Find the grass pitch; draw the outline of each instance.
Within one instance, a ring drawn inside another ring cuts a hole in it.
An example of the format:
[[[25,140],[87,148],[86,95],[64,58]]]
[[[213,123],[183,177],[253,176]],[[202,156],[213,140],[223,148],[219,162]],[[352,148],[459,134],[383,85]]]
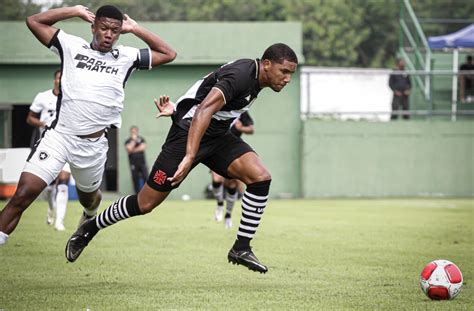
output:
[[[7,244],[0,249],[0,310],[87,310],[223,309],[231,310],[271,309],[278,310],[300,309],[311,310],[353,309],[364,310],[472,310],[474,306],[474,205],[472,200],[452,199],[396,199],[390,200],[271,200],[253,244],[256,255],[270,268],[266,276],[228,263],[226,255],[234,240],[240,214],[239,205],[234,212],[234,228],[229,231],[213,220],[214,201],[168,201],[151,214],[122,222],[99,233],[75,263],[67,263],[64,254],[65,243],[73,232],[81,211],[78,202],[70,202],[66,222],[67,232],[57,232],[45,224],[46,202],[35,202],[27,211]],[[435,259],[447,259],[457,264],[463,273],[464,285],[460,295],[453,301],[430,301],[419,288],[419,275],[425,264]]]

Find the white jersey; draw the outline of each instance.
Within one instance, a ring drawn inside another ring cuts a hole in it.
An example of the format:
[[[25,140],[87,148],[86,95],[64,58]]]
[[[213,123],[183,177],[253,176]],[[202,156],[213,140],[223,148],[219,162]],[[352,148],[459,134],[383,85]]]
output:
[[[120,127],[121,123],[120,113],[123,109],[124,93],[124,87],[130,74],[136,69],[151,69],[151,53],[149,49],[140,49],[118,45],[106,54],[92,49],[89,43],[83,39],[66,33],[62,30],[58,30],[49,44],[51,50],[60,56],[62,65],[61,88],[57,119],[53,122],[52,127],[60,133],[75,135],[87,135],[111,126]]]
[[[32,104],[30,106],[30,110],[35,113],[40,114],[39,120],[44,123],[49,127],[53,121],[56,117],[56,106],[58,97],[53,92],[53,88],[43,92],[38,93],[34,99]]]

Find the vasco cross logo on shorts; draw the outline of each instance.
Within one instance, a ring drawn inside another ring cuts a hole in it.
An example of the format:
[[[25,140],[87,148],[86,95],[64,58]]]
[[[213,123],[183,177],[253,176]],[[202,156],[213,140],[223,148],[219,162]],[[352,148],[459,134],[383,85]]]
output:
[[[46,160],[49,156],[45,151],[41,151],[39,154],[39,156],[38,156],[41,161]]]
[[[158,170],[155,174],[153,178],[153,181],[159,185],[163,185],[165,182],[167,177],[166,173],[160,170]]]

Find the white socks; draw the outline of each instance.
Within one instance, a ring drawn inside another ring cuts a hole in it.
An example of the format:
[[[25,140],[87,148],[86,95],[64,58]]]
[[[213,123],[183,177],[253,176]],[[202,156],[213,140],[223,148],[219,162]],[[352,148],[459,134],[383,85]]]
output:
[[[9,235],[6,234],[0,231],[0,246],[5,244],[7,242]]]
[[[68,199],[68,186],[64,184],[60,184],[57,186],[56,205],[56,220],[55,225],[56,227],[61,226],[63,226],[64,219],[66,214],[66,210]]]

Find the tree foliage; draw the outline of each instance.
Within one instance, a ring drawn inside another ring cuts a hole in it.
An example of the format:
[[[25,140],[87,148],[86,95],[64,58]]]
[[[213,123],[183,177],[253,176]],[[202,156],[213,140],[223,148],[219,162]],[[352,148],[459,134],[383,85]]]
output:
[[[116,5],[136,20],[151,21],[301,21],[303,25],[303,50],[307,64],[325,66],[385,67],[392,65],[398,46],[399,18],[400,2],[396,0],[107,0],[64,0],[63,5],[83,4],[94,10],[105,3]],[[463,19],[472,19],[474,15],[474,2],[454,0],[412,0],[412,5],[418,17],[426,19],[440,18]],[[23,19],[30,14],[39,10],[38,6],[29,1],[13,0],[2,0],[5,9],[0,14],[0,20],[8,20]],[[429,23],[423,26],[428,35],[443,34],[460,28],[465,25]]]

